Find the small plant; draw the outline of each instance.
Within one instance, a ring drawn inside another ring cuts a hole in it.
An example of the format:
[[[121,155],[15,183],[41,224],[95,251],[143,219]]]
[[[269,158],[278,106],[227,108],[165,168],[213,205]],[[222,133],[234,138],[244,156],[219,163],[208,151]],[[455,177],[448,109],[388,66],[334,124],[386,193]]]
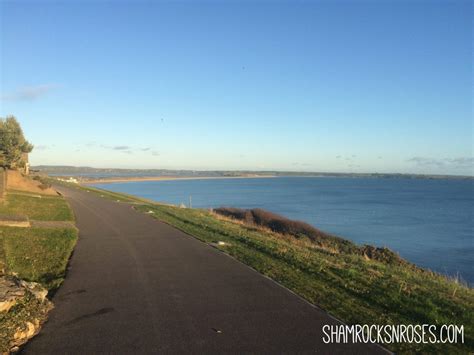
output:
[[[43,190],[45,190],[51,188],[51,184],[47,183],[41,183],[38,187]]]
[[[33,178],[33,180],[40,182],[40,185],[38,185],[39,188],[43,190],[45,190],[49,188],[51,188],[51,184],[49,183],[48,179],[39,175],[35,175]]]

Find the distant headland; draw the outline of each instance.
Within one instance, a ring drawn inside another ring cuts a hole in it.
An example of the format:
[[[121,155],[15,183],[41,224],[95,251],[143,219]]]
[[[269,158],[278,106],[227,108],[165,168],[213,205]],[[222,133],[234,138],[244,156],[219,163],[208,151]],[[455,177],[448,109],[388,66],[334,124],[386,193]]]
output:
[[[279,171],[222,170],[182,170],[160,169],[136,169],[114,168],[101,168],[87,167],[65,166],[40,165],[31,167],[32,170],[54,176],[71,176],[76,177],[79,182],[86,183],[137,181],[150,181],[163,180],[186,179],[219,178],[251,178],[274,177],[335,177],[358,178],[384,178],[427,179],[474,179],[474,176],[446,175],[422,174],[388,173],[376,173],[322,172]]]

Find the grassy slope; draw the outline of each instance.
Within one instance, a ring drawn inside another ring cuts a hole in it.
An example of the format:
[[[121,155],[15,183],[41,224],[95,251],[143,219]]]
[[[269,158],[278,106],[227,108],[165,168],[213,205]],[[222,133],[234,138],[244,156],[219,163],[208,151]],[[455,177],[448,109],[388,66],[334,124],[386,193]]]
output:
[[[7,272],[18,274],[20,278],[41,283],[48,289],[56,289],[62,282],[68,260],[77,239],[77,230],[73,228],[30,228],[8,227],[0,227],[0,264],[3,264]],[[70,221],[74,220],[73,212],[63,197],[31,194],[9,190],[5,203],[0,204],[0,214],[7,215],[23,215],[32,220],[49,221]]]
[[[302,239],[298,240],[224,219],[204,210],[179,208],[155,204],[137,204],[137,209],[146,212],[152,210],[154,217],[178,228],[207,243],[225,242],[229,245],[216,247],[273,279],[349,324],[450,324],[465,325],[465,344],[393,344],[388,346],[391,350],[404,352],[408,351],[464,353],[474,350],[474,290],[434,273],[409,265],[393,265],[367,259],[360,255],[346,254],[338,254],[319,248],[308,240]],[[119,194],[93,189],[104,197],[122,200],[134,200],[129,196],[123,197]],[[140,198],[134,202],[144,202]]]
[[[66,201],[60,196],[53,196],[33,194],[26,194],[21,192],[9,191],[7,197],[6,203],[0,205],[0,215],[27,215],[31,220],[50,221],[70,221],[74,220],[73,214]]]
[[[49,290],[56,290],[62,282],[64,278],[68,261],[77,239],[77,230],[73,228],[50,229],[46,228],[34,228],[0,227],[0,276],[4,272],[18,274],[19,278],[40,283]],[[10,191],[7,196],[7,202],[0,206],[0,214],[21,214],[35,220],[73,220],[74,216],[65,200],[61,197],[43,195],[39,198],[20,193]],[[14,332],[20,327],[24,327],[26,321],[34,319],[44,321],[49,310],[49,306],[40,302],[30,295],[12,308],[9,312],[0,314],[0,353],[7,351]]]
[[[69,257],[76,242],[77,238],[77,230],[70,228],[47,229],[45,228],[26,228],[2,227],[0,230],[0,243],[3,247],[4,260],[7,271],[13,272],[17,273],[19,278],[31,281],[39,282],[48,289],[56,289],[62,283]]]

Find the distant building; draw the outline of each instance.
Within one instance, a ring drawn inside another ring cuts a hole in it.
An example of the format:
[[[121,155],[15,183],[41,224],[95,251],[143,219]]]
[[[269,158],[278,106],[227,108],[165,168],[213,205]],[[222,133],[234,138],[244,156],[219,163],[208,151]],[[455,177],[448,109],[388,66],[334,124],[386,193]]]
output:
[[[65,182],[74,183],[78,184],[79,182],[76,178],[70,177],[68,179],[64,178],[57,178],[57,180]]]

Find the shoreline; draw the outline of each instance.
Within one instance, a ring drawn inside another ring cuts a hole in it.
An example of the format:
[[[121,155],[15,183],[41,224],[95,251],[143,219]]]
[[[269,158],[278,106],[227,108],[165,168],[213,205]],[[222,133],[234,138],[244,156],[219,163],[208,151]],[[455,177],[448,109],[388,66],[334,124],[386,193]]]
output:
[[[278,177],[274,175],[242,175],[240,176],[213,176],[191,177],[169,176],[145,177],[116,177],[112,178],[94,179],[80,180],[77,182],[81,185],[102,184],[129,182],[157,181],[165,181],[188,180],[210,180],[233,179],[249,179],[272,178]]]

